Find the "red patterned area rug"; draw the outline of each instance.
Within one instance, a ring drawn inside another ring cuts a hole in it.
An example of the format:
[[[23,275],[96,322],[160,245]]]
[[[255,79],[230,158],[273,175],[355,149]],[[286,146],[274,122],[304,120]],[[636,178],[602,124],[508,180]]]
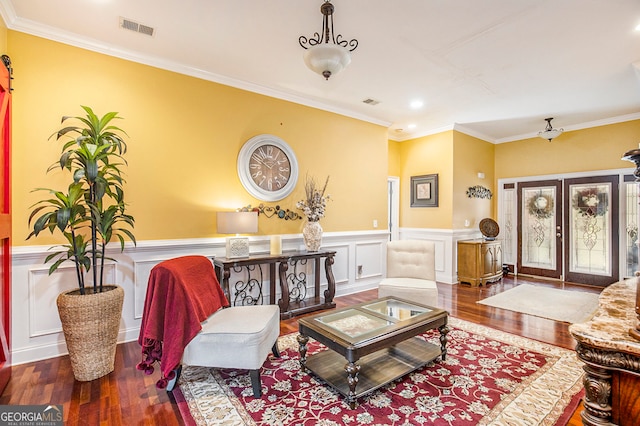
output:
[[[253,399],[249,376],[246,371],[222,370],[199,367],[185,367],[175,394],[186,424],[207,425],[453,425],[564,425],[575,409],[583,392],[582,379],[583,375],[582,364],[572,351],[517,336],[450,317],[451,331],[449,335],[447,361],[432,363],[358,400],[356,409],[350,410],[342,396],[320,380],[300,371],[298,348],[295,333],[280,338],[281,359],[269,358],[261,371],[263,395],[261,399]],[[435,331],[421,337],[439,345],[439,333]],[[327,349],[311,339],[309,353]]]

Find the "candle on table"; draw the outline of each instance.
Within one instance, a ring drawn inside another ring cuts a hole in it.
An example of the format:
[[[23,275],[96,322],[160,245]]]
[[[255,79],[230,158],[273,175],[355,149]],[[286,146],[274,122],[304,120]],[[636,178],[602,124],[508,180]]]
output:
[[[282,253],[282,249],[281,236],[277,235],[272,235],[270,241],[270,254],[273,255],[278,255]]]

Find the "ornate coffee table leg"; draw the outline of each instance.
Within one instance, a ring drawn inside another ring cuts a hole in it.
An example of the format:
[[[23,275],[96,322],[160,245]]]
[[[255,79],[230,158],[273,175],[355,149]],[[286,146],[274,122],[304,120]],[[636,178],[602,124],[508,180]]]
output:
[[[306,364],[307,344],[309,339],[310,338],[301,334],[298,334],[297,339],[297,340],[299,344],[300,362],[301,370],[302,372],[306,371],[305,362]]]
[[[354,362],[346,363],[345,370],[347,373],[347,378],[349,386],[349,393],[347,397],[347,401],[351,409],[355,409],[356,403],[356,395],[355,390],[358,383],[358,374],[360,370],[360,366]]]
[[[447,351],[446,345],[448,340],[447,337],[448,332],[449,334],[450,328],[446,324],[439,327],[440,336],[441,350],[441,358],[443,362],[446,359]]]

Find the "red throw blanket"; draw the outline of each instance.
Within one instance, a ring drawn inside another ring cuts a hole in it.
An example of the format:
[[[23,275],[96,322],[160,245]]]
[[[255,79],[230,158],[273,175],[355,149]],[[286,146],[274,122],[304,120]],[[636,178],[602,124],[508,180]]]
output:
[[[217,278],[211,260],[202,256],[186,256],[162,262],[153,268],[149,278],[142,321],[138,342],[142,347],[142,361],[136,367],[150,375],[154,370],[153,364],[159,360],[162,378],[155,384],[159,388],[165,388],[169,380],[175,377],[174,371],[179,364],[185,347],[202,329],[201,322],[223,306],[230,306]]]

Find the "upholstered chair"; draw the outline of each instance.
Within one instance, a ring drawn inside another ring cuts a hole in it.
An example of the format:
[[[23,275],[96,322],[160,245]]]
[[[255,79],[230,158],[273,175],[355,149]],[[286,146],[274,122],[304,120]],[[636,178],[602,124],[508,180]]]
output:
[[[139,341],[142,347],[143,360],[137,367],[149,374],[153,373],[155,361],[160,363],[161,377],[156,386],[171,391],[179,377],[182,365],[249,370],[254,398],[262,395],[260,375],[260,370],[270,351],[278,358],[277,340],[280,330],[280,311],[278,305],[263,305],[230,307],[226,297],[218,281],[211,260],[202,256],[186,256],[159,263],[152,269],[147,290]]]
[[[279,357],[277,345],[277,339],[280,331],[279,318],[280,311],[278,305],[256,305],[231,307],[219,310],[202,323],[203,328],[185,348],[182,359],[182,364],[186,365],[249,370],[254,397],[259,398],[261,394],[261,387],[260,370],[270,352]]]
[[[386,278],[381,281],[378,288],[378,297],[393,296],[434,307],[438,307],[438,292],[435,275],[435,246],[433,242],[421,240],[400,240],[387,242],[387,253]]]

